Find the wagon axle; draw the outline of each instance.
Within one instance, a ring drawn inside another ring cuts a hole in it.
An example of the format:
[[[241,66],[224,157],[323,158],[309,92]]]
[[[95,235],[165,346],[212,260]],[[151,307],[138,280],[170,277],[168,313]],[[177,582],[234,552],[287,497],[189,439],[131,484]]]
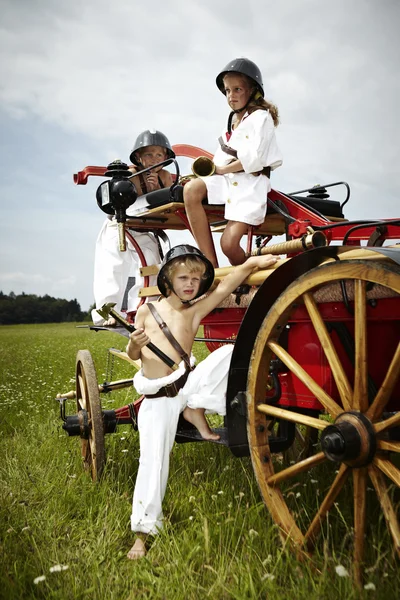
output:
[[[84,439],[89,439],[91,428],[91,421],[86,410],[82,409],[76,415],[65,416],[62,428],[67,432],[69,436],[79,436]],[[114,433],[117,429],[118,422],[115,410],[103,410],[102,413],[104,432],[105,434],[110,433]]]
[[[372,423],[364,414],[350,410],[339,415],[334,424],[326,427],[321,434],[321,448],[327,459],[334,462],[344,462],[350,466],[365,466],[371,462],[376,452],[376,435]]]

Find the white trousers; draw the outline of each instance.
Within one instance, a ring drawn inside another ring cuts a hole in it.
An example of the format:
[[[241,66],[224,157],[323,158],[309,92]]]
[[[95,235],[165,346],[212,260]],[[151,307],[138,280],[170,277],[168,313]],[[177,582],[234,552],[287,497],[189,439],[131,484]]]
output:
[[[127,312],[135,311],[139,303],[139,291],[143,286],[143,279],[140,274],[141,263],[138,255],[131,242],[127,239],[127,247],[125,252],[119,251],[118,225],[115,219],[106,219],[100,231],[96,242],[94,270],[94,295],[96,308],[101,308],[103,304],[111,302],[116,303],[115,310],[121,314],[121,308],[129,278],[135,278],[135,283],[128,292],[127,305]],[[144,255],[148,266],[161,263],[157,242],[152,234],[146,233],[132,232],[133,236],[139,245]],[[92,314],[93,323],[100,324],[104,319],[93,309]],[[156,285],[156,276],[150,276],[149,285]]]
[[[226,415],[226,392],[229,369],[233,345],[228,344],[212,353],[191,372],[185,385],[176,397],[144,398],[138,413],[138,424],[140,440],[140,453],[139,466],[133,498],[131,521],[132,531],[155,534],[161,529],[163,520],[162,503],[165,493],[168,479],[170,454],[175,438],[179,416],[186,406],[193,408],[206,408],[206,412]],[[166,384],[178,379],[184,373],[184,365],[182,361],[178,370],[166,377],[155,380],[148,380],[140,370],[134,377],[134,386],[139,393],[153,394]]]

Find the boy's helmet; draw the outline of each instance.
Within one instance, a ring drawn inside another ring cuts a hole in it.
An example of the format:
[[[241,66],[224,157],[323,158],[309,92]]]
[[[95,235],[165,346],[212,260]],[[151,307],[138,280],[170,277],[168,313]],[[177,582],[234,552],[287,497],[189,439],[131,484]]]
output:
[[[135,153],[142,148],[149,146],[160,146],[166,149],[168,158],[175,158],[175,154],[173,150],[167,137],[161,132],[154,129],[150,129],[140,133],[136,140],[133,148],[130,155],[130,159],[133,164],[140,166],[139,162],[135,156]]]
[[[216,79],[216,83],[221,92],[225,95],[223,79],[227,73],[239,73],[245,75],[254,81],[258,90],[264,98],[264,91],[261,71],[255,63],[246,58],[236,58],[228,63],[224,69],[219,73]]]
[[[170,249],[165,256],[161,264],[157,279],[157,284],[160,291],[163,296],[167,297],[167,283],[170,289],[172,289],[171,283],[168,279],[166,272],[166,266],[174,260],[178,258],[197,257],[205,264],[206,269],[197,294],[194,298],[198,298],[208,291],[212,284],[214,279],[214,268],[212,264],[203,254],[198,248],[187,244],[181,244]]]

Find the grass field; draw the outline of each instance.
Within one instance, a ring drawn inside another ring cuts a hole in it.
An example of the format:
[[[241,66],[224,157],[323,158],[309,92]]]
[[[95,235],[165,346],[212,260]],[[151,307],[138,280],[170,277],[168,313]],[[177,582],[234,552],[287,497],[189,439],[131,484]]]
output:
[[[206,443],[175,445],[172,455],[169,484],[164,504],[166,520],[165,530],[156,538],[146,559],[134,564],[125,558],[134,538],[128,524],[139,453],[138,434],[126,425],[106,438],[107,465],[102,480],[94,485],[82,468],[78,438],[68,438],[62,429],[55,394],[74,389],[75,356],[79,349],[87,348],[93,354],[99,381],[106,379],[107,347],[125,348],[125,339],[115,334],[91,332],[71,324],[0,327],[1,376],[0,393],[1,463],[0,546],[1,564],[0,597],[6,599],[94,599],[98,600],[150,598],[176,600],[211,598],[233,599],[262,598],[285,600],[376,598],[395,599],[400,597],[399,570],[378,507],[369,508],[372,526],[367,542],[369,565],[365,577],[366,588],[358,593],[349,576],[340,576],[340,566],[351,571],[351,531],[346,510],[351,515],[351,505],[333,516],[321,547],[317,551],[312,562],[299,562],[280,542],[277,531],[262,501],[253,473],[250,458],[235,459],[229,449]],[[313,507],[324,487],[324,474],[322,470],[317,479],[307,477],[299,482],[293,501],[298,503],[299,513]],[[114,408],[133,401],[133,389],[125,389],[103,398],[103,408]],[[115,361],[113,379],[133,376],[129,364]],[[75,413],[74,401],[67,405],[67,414]],[[194,352],[201,355],[204,350],[199,345]]]

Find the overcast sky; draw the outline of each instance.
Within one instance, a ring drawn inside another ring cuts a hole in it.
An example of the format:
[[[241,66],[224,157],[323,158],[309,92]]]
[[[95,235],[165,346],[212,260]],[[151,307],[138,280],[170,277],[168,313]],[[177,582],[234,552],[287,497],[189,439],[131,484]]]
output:
[[[262,69],[266,96],[278,105],[282,122],[276,133],[285,164],[273,173],[272,185],[286,193],[313,185],[346,180],[353,191],[345,212],[347,218],[400,217],[398,170],[400,129],[399,122],[400,0],[230,0],[154,0],[150,2],[131,0],[70,0],[64,4],[57,0],[0,0],[0,97],[1,160],[0,291],[45,294],[68,299],[77,298],[84,310],[93,302],[92,283],[94,244],[105,215],[96,206],[95,191],[102,179],[90,178],[87,186],[75,186],[71,175],[87,165],[105,165],[117,157],[127,162],[137,133],[148,128],[158,128],[174,143],[189,143],[213,152],[228,114],[227,102],[215,85],[215,76],[233,58],[246,55]],[[333,197],[343,201],[343,193]]]

